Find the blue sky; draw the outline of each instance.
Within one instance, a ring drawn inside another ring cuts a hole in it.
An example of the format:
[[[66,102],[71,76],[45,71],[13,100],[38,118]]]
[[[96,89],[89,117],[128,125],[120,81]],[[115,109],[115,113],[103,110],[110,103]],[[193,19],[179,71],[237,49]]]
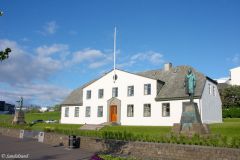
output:
[[[0,51],[9,46],[13,50],[9,59],[0,63],[0,98],[9,102],[15,102],[18,97],[23,96],[27,104],[52,105],[61,102],[72,90],[108,71],[113,68],[113,36],[114,26],[117,25],[117,68],[132,72],[162,68],[164,63],[172,62],[174,66],[183,65],[189,65],[213,79],[228,77],[229,69],[240,66],[240,1],[228,0],[133,0],[101,0],[70,0],[37,0],[33,1],[27,0],[0,0],[0,9],[4,12],[4,16],[0,17]]]

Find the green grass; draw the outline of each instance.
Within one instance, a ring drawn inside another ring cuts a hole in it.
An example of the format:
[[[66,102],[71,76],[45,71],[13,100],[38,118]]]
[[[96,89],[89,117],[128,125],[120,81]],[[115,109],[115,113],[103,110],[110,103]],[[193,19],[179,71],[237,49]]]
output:
[[[213,134],[219,134],[232,137],[236,136],[240,136],[240,118],[225,118],[223,123],[212,124],[210,125],[210,129]]]
[[[33,121],[34,120],[42,119],[43,120],[58,120],[59,122],[60,118],[60,112],[47,112],[43,113],[26,113],[25,115],[25,119],[27,123],[29,123]]]
[[[32,125],[19,126],[15,125],[15,126],[11,125],[11,120],[12,122],[13,116],[11,115],[0,115],[0,126],[14,128],[22,128],[27,129],[47,131],[65,134],[68,135],[73,134],[81,136],[85,136],[98,137],[100,138],[125,140],[157,142],[170,143],[174,143],[193,144],[188,140],[184,139],[180,139],[176,137],[171,137],[170,133],[172,127],[156,126],[157,127],[149,126],[107,126],[99,131],[88,131],[78,130],[82,126],[78,124],[63,124],[55,123],[53,124],[39,123]],[[240,146],[240,118],[225,118],[223,123],[213,124],[210,125],[210,129],[213,136],[206,140],[210,142],[201,142],[205,140],[198,137],[193,138],[191,141],[198,144],[202,144],[218,146],[233,147],[235,148]],[[60,119],[60,112],[47,112],[45,113],[29,113],[25,114],[26,120],[28,124],[34,120],[40,119],[47,120],[49,119],[58,120]],[[225,141],[225,136],[227,139],[227,144]],[[220,138],[220,144],[218,142]]]
[[[103,128],[102,131],[110,131],[114,132],[119,131],[124,132],[124,131],[133,133],[134,134],[146,134],[151,136],[155,136],[168,134],[171,130],[171,127],[159,126],[107,126]]]

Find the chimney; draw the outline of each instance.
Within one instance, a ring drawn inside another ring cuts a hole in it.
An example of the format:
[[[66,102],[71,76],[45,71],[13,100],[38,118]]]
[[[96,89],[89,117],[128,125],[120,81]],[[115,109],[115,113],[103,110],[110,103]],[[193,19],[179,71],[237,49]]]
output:
[[[172,63],[165,63],[164,66],[164,71],[169,71],[172,67]]]

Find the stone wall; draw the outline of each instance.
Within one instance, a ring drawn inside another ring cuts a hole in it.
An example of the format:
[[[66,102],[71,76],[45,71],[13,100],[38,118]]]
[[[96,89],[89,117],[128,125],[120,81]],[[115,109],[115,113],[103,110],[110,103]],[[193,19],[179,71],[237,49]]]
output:
[[[157,160],[240,160],[240,149],[225,148],[215,147],[197,146],[191,145],[167,144],[161,143],[137,142],[131,142],[112,140],[106,140],[97,138],[85,137],[80,137],[80,148],[87,149],[92,151],[99,152],[115,153],[125,155],[133,156],[139,159],[146,160],[152,160],[150,159]],[[59,145],[61,142],[64,146],[68,146],[68,136],[60,134],[52,133],[44,133],[44,143],[52,145]],[[19,137],[19,130],[15,129],[0,128],[0,134],[15,137]]]

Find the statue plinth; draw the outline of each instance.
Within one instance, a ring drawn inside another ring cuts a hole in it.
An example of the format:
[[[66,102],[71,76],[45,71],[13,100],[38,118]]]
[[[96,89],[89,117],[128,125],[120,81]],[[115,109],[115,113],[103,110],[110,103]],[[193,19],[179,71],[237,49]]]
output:
[[[172,129],[173,134],[174,133],[191,135],[196,134],[209,134],[210,132],[209,128],[207,124],[202,124],[201,118],[199,112],[197,103],[191,102],[184,102],[182,108],[183,108],[182,111],[181,119],[180,123],[175,123]]]
[[[15,111],[15,115],[12,123],[15,124],[25,124],[26,122],[25,121],[24,112],[21,110],[17,111]]]

